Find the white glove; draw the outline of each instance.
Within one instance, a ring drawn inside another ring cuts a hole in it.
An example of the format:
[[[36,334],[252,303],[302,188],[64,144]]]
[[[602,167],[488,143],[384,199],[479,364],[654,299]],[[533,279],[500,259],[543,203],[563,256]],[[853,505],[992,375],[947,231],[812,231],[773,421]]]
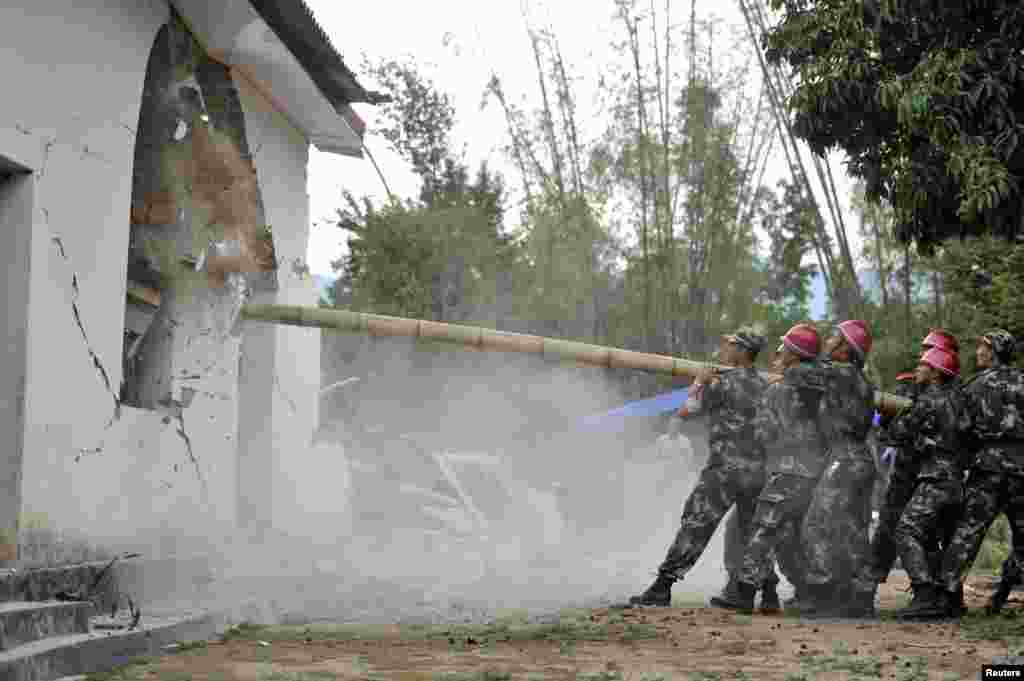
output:
[[[897,456],[898,450],[893,447],[886,447],[881,456],[881,460],[883,464],[888,465],[893,464]]]

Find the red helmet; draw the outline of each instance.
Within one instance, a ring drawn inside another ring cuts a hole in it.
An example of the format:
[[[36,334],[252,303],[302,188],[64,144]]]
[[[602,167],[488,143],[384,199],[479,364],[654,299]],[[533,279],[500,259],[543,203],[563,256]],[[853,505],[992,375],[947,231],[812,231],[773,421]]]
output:
[[[846,341],[859,353],[861,357],[865,357],[870,351],[872,344],[872,338],[866,323],[861,320],[849,320],[841,322],[838,326],[838,330]]]
[[[926,350],[934,347],[942,349],[948,352],[957,353],[959,350],[958,340],[952,334],[942,329],[937,328],[931,329],[920,345]]]
[[[920,363],[931,367],[950,377],[954,377],[958,376],[960,371],[958,355],[947,351],[937,347],[932,347],[925,351],[920,358]]]
[[[820,342],[817,330],[812,324],[801,323],[794,326],[781,338],[783,345],[788,349],[798,355],[805,358],[812,358],[817,356],[820,351]]]

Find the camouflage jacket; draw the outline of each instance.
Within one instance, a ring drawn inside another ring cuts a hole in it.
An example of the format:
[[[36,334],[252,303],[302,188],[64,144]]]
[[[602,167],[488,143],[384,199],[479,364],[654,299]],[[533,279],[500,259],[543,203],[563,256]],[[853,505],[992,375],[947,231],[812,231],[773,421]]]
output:
[[[753,422],[768,382],[753,368],[737,368],[721,372],[716,380],[705,386],[703,396],[704,409],[708,416],[709,445],[712,453],[734,449],[739,456],[763,458],[763,453],[755,443]]]
[[[825,382],[825,390],[821,405],[821,423],[826,440],[833,446],[844,444],[863,445],[871,428],[874,414],[874,401],[875,387],[868,380],[862,370],[853,364],[822,360],[820,364],[824,370]]]
[[[814,385],[813,379],[821,374],[812,371],[819,365],[812,361],[806,361],[785,371],[783,380],[769,385],[765,392],[754,423],[757,440],[764,449],[767,472],[782,473],[809,478],[818,478],[825,466],[824,440],[819,425],[818,413],[823,392],[821,385]]]
[[[928,385],[918,395],[912,406],[902,411],[894,420],[890,427],[890,434],[919,467],[917,475],[922,478],[962,480],[964,470],[968,462],[960,431],[964,412],[964,398],[960,390],[954,385]]]
[[[887,447],[894,447],[898,448],[902,446],[900,442],[892,434],[891,429],[897,415],[890,415],[882,414],[880,418],[880,422],[882,433],[879,439],[880,446]],[[920,390],[918,385],[912,381],[899,381],[890,392],[901,397],[911,400],[915,400]]]
[[[962,392],[965,407],[962,412],[961,432],[971,451],[978,451],[973,465],[979,469],[1002,472],[1015,475],[1024,475],[1024,371],[1009,367],[997,367],[982,371],[963,385]]]

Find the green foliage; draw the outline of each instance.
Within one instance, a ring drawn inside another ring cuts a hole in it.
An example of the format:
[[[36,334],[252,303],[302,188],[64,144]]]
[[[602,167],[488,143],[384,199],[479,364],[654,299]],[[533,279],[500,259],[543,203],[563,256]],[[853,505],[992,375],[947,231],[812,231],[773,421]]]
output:
[[[990,527],[974,562],[973,567],[974,571],[994,573],[998,572],[1009,555],[1009,545],[1008,540],[1009,536],[1008,522],[1005,516],[1000,514]]]
[[[867,195],[874,201],[885,197],[895,209],[896,231],[902,239],[914,239],[926,254],[935,243],[960,234],[1015,235],[1021,210],[1020,175],[1024,168],[1024,145],[1019,144],[1024,129],[1017,122],[1020,98],[1024,95],[1024,56],[1017,48],[1024,36],[1024,7],[1005,0],[978,6],[974,3],[866,2],[799,2],[770,0],[771,8],[785,12],[782,21],[765,36],[766,56],[771,63],[787,62],[796,72],[798,86],[789,103],[794,113],[794,130],[818,154],[837,147],[849,154],[851,172],[866,181]]]
[[[767,319],[779,328],[787,327],[810,317],[811,279],[818,269],[815,265],[805,265],[807,257],[812,254],[816,214],[810,199],[793,182],[779,181],[780,197],[765,189],[761,189],[761,226],[768,238],[769,254],[763,268],[765,279],[760,290],[760,300],[768,312]]]
[[[395,99],[384,107],[385,125],[381,132],[414,169],[423,182],[419,200],[393,200],[379,207],[345,192],[345,205],[338,213],[338,226],[350,232],[348,256],[334,265],[341,273],[337,287],[321,304],[348,305],[356,309],[421,318],[462,321],[496,298],[499,273],[516,269],[519,248],[503,230],[504,185],[502,179],[483,164],[472,179],[468,167],[452,155],[450,136],[455,114],[449,99],[413,64],[388,61],[369,68],[391,91]]]
[[[956,306],[957,314],[951,319],[950,328],[960,338],[963,345],[961,352],[973,353],[972,339],[984,331],[993,328],[1005,328],[1019,339],[1024,338],[1024,281],[1020,274],[1024,269],[1024,243],[1009,244],[994,238],[988,237],[947,244],[944,248],[938,263],[951,304]]]

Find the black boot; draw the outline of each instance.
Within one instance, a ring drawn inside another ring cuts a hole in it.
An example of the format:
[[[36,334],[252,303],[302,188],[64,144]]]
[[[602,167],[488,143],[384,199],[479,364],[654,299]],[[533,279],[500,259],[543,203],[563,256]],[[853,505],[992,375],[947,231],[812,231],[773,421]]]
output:
[[[942,589],[930,584],[921,584],[913,587],[913,599],[908,606],[897,611],[896,615],[897,619],[912,620],[936,620],[945,619],[959,613],[959,605],[956,601],[956,594],[948,594]]]
[[[757,589],[755,585],[742,582],[736,582],[736,590],[732,593],[725,591],[719,596],[711,598],[710,603],[714,607],[738,611],[745,614],[752,614],[754,607],[754,599]]]
[[[809,584],[806,588],[808,598],[797,611],[801,616],[813,618],[841,617],[840,611],[842,607],[845,590],[833,583],[825,584]]]
[[[712,604],[715,600],[726,602],[731,602],[735,600],[739,597],[739,593],[738,580],[732,576],[730,576],[728,581],[719,594],[711,598]]]
[[[782,612],[781,604],[777,591],[777,582],[766,582],[762,585],[760,607],[759,612],[763,615],[776,615]]]
[[[629,598],[629,605],[669,607],[671,603],[671,587],[676,580],[672,576],[660,573],[656,579],[650,587],[640,595]]]
[[[999,583],[990,600],[986,607],[986,613],[991,615],[999,613],[1005,605],[1013,588],[1009,581],[1003,578]],[[962,594],[962,584],[961,589]]]
[[[839,609],[841,617],[850,618],[857,618],[872,619],[877,617],[877,613],[875,607],[877,588],[869,591],[864,591],[852,590]]]

